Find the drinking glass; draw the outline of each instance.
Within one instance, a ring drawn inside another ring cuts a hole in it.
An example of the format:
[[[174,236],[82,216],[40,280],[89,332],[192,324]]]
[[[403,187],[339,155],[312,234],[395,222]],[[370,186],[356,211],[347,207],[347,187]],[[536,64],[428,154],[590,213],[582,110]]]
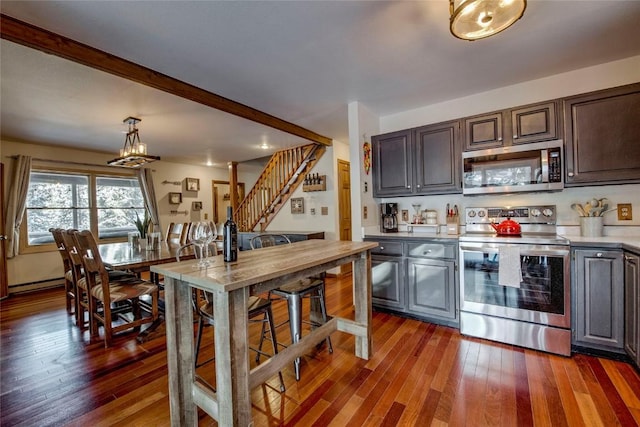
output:
[[[194,222],[191,227],[189,234],[189,239],[197,248],[196,256],[198,256],[199,260],[195,267],[198,268],[204,268],[210,264],[207,260],[209,243],[213,240],[213,232],[209,223],[209,222],[204,221],[202,222]]]

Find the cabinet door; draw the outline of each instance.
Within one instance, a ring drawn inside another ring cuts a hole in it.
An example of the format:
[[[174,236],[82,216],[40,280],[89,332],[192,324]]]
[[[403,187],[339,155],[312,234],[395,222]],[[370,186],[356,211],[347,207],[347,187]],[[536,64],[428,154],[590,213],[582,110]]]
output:
[[[455,261],[407,258],[408,278],[408,310],[417,314],[446,319],[456,319],[455,280]]]
[[[372,303],[375,305],[390,308],[397,310],[404,311],[406,305],[405,301],[404,282],[402,263],[402,257],[392,257],[376,255],[372,255],[371,259],[372,265]]]
[[[415,130],[414,138],[416,149],[414,150],[415,162],[414,168],[415,172],[415,193],[422,194],[438,194],[462,192],[460,172],[461,154],[459,140],[459,133],[460,125],[459,120],[421,127]]]
[[[625,349],[630,357],[640,366],[640,352],[639,352],[640,338],[640,257],[630,253],[625,253],[624,269],[625,285]]]
[[[504,145],[503,136],[503,124],[502,111],[494,113],[466,118],[464,119],[464,131],[465,151],[493,148],[500,147]]]
[[[372,137],[373,191],[373,196],[378,197],[410,194],[412,190],[411,149],[412,130],[404,130],[392,133]]]
[[[555,101],[513,109],[511,111],[511,118],[512,144],[522,144],[557,139],[558,135],[558,126],[557,119],[556,102]]]
[[[638,182],[640,178],[640,83],[568,98],[564,99],[564,114],[566,149],[566,186],[577,186],[591,184]]]
[[[575,250],[576,299],[575,312],[575,335],[574,340],[576,344],[599,349],[616,351],[624,348],[624,303],[623,260],[621,251]]]

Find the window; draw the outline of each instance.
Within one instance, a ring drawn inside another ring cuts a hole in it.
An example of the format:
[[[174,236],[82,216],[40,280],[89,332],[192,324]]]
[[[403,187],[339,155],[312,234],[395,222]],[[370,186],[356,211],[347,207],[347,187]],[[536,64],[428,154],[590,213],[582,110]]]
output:
[[[31,175],[26,204],[26,246],[35,246],[54,242],[49,229],[53,227],[82,229],[89,229],[101,239],[125,238],[129,231],[136,231],[134,222],[137,212],[141,217],[144,213],[144,202],[137,178],[132,176],[117,176],[94,173],[75,173],[33,170]]]

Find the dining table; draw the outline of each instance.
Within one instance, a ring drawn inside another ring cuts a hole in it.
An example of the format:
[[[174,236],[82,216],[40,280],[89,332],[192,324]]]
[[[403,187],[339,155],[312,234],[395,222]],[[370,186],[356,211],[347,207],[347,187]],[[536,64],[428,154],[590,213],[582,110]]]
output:
[[[338,330],[355,336],[354,354],[366,360],[372,355],[371,306],[371,249],[378,245],[374,242],[333,241],[315,239],[238,253],[237,262],[224,262],[222,256],[211,257],[208,267],[195,268],[195,261],[189,261],[151,266],[151,270],[165,277],[165,308],[171,426],[196,426],[198,421],[198,406],[217,421],[220,426],[252,426],[250,390],[263,383],[297,358],[303,355]],[[249,354],[247,306],[250,296],[263,294],[286,283],[324,272],[346,263],[352,263],[352,279],[354,290],[354,318],[333,317],[263,363],[250,370]],[[216,391],[208,387],[194,374],[193,315],[190,300],[192,287],[212,293],[215,316],[214,334]]]
[[[177,253],[181,246],[161,241],[156,249],[141,248],[137,245],[132,245],[128,242],[113,242],[99,245],[98,249],[103,262],[107,268],[132,272],[138,274],[149,271],[151,266],[167,263],[175,262]],[[137,335],[137,341],[142,343],[165,335],[164,303],[161,297],[159,307],[160,315],[154,322]],[[192,259],[195,257],[194,252],[191,248],[185,248],[181,253],[181,259]],[[150,272],[150,278],[156,285],[160,285],[160,276],[154,272]]]

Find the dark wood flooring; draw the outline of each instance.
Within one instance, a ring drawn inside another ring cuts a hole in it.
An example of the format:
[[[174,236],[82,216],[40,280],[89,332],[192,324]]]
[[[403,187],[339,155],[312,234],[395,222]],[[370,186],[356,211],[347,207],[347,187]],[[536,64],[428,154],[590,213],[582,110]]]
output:
[[[277,376],[252,391],[255,426],[285,425],[312,426],[530,426],[635,426],[640,424],[640,376],[628,363],[578,354],[568,358],[462,336],[455,329],[375,312],[373,318],[373,357],[368,362],[354,357],[352,337],[338,332],[333,335],[333,355],[323,348],[303,358],[301,381],[296,383],[292,366],[283,371],[287,392],[279,394]],[[1,302],[0,369],[1,378],[0,421],[1,426],[169,426],[166,352],[164,337],[139,345],[132,333],[117,337],[112,348],[104,349],[102,341],[90,343],[87,332],[79,330],[66,312],[62,289],[15,296]],[[328,279],[328,311],[348,316],[352,310],[350,280]],[[212,353],[212,331],[206,330],[203,352]],[[198,373],[213,382],[211,364],[199,368]],[[199,426],[218,425],[201,411]],[[276,318],[287,316],[283,302],[275,305]],[[288,338],[287,328],[278,329],[280,341]],[[257,340],[256,324],[251,335]]]

